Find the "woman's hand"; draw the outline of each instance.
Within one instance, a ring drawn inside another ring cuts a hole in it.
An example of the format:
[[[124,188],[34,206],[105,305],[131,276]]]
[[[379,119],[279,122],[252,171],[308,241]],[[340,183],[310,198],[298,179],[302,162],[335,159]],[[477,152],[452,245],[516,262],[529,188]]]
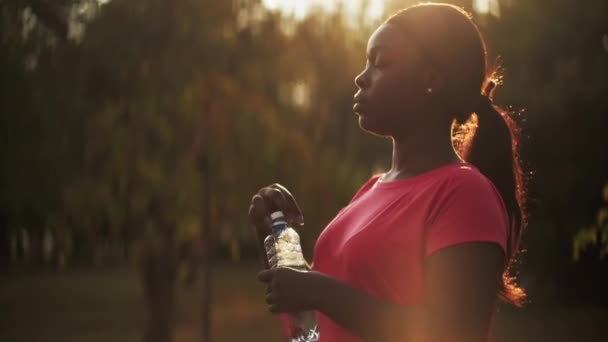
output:
[[[258,249],[261,260],[265,268],[269,268],[263,241],[267,235],[271,234],[271,223],[270,214],[275,211],[280,210],[284,213],[288,223],[292,226],[299,226],[303,225],[304,221],[302,213],[294,197],[286,188],[276,183],[259,190],[257,194],[253,196],[249,210],[249,218],[256,231]]]
[[[293,226],[300,226],[304,224],[304,219],[301,210],[294,197],[285,187],[277,183],[261,188],[252,198],[249,210],[249,215],[250,221],[256,228],[258,235],[267,236],[271,230],[271,225],[270,214],[275,211],[279,210],[284,213],[288,223]]]
[[[300,271],[295,269],[284,267],[280,267],[263,271],[258,274],[258,279],[267,284],[267,288],[266,301],[269,306],[269,311],[274,314],[283,313],[293,313],[316,309],[316,301],[318,297],[318,285],[324,276],[321,273],[313,271]]]

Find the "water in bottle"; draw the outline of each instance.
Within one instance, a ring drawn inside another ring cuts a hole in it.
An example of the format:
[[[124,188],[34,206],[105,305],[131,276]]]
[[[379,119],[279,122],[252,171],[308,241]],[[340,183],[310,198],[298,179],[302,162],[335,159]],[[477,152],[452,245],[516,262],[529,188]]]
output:
[[[307,265],[303,255],[298,233],[288,225],[284,215],[281,211],[276,211],[271,214],[272,226],[272,232],[264,241],[265,248],[270,268],[283,267],[288,267],[303,271],[307,271]],[[315,342],[319,340],[319,335],[314,311],[307,311],[289,315],[289,325],[287,341],[292,342]]]

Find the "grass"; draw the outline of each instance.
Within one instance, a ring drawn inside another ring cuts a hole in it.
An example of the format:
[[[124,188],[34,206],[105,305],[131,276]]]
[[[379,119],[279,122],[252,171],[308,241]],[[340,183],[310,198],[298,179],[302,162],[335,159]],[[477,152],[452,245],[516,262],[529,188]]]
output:
[[[140,341],[144,318],[142,293],[136,269],[121,268],[117,269],[71,271],[52,274],[25,274],[0,277],[0,342],[107,342],[129,342]],[[277,320],[267,312],[263,299],[264,287],[255,281],[256,265],[224,265],[215,267],[213,307],[213,342],[251,341],[280,342]],[[502,307],[497,315],[493,342],[570,341],[608,341],[608,309],[598,307],[552,307],[532,306],[523,310],[519,310]],[[200,283],[195,283],[193,287],[187,288],[181,283],[178,296],[176,342],[199,342],[200,328]]]
[[[73,341],[100,342],[132,342],[141,340],[145,315],[141,288],[137,270],[123,268],[109,270],[77,271],[55,274],[22,275],[0,278],[0,342],[69,342]],[[225,266],[216,270],[213,285],[213,319],[212,324],[214,341],[280,341],[277,321],[266,309],[263,297],[264,287],[255,281],[256,267],[252,266]],[[196,283],[188,289],[183,283],[179,285],[175,342],[200,342],[200,283]]]

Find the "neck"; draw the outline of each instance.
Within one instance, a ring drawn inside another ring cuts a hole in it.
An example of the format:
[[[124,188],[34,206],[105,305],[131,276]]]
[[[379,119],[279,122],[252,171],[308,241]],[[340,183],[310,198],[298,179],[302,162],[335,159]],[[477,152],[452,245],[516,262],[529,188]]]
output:
[[[416,136],[400,137],[393,137],[392,165],[390,171],[385,175],[384,180],[391,180],[410,177],[433,169],[448,164],[462,161],[458,156],[453,148],[450,134],[447,133],[443,134],[431,135],[420,134]]]

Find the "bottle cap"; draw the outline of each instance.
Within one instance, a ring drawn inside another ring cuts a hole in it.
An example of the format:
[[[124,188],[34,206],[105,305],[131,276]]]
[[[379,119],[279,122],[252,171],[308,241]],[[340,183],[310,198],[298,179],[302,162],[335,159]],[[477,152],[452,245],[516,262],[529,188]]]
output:
[[[270,216],[271,220],[273,221],[280,218],[284,218],[285,217],[282,211],[276,211],[270,214]]]

